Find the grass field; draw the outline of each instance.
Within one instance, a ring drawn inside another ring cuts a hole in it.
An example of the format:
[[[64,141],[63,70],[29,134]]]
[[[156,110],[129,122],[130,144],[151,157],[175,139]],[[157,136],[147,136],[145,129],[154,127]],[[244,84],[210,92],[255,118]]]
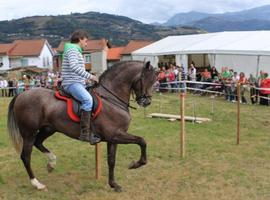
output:
[[[142,136],[146,139],[148,146],[148,164],[140,169],[132,170],[127,169],[130,162],[139,158],[139,147],[135,145],[119,145],[115,173],[117,182],[125,189],[122,193],[115,193],[107,184],[106,144],[102,144],[103,157],[102,166],[102,177],[100,181],[95,181],[94,147],[90,147],[88,144],[69,139],[61,134],[56,134],[48,139],[44,144],[57,155],[57,166],[54,172],[49,174],[46,170],[47,158],[34,148],[32,156],[32,167],[36,176],[43,184],[47,185],[48,191],[36,191],[31,185],[26,172],[20,159],[8,140],[6,125],[7,106],[10,99],[0,99],[0,199],[16,200],[27,199],[41,199],[74,200],[88,199],[107,200],[114,199],[125,200],[129,199],[170,200],[188,199],[201,200],[217,199],[240,200],[270,200],[270,108],[261,106],[241,105],[241,141],[239,146],[236,145],[236,105],[217,98],[213,100],[208,97],[187,96],[186,115],[194,115],[194,104],[196,116],[212,118],[214,121],[200,124],[194,123],[186,123],[186,155],[185,159],[180,159],[179,148],[179,122],[169,122],[165,120],[144,118],[148,113],[157,112],[179,114],[179,103],[177,95],[170,94],[168,95],[156,95],[151,106],[145,110],[141,108],[137,110],[132,110],[132,121],[129,132],[136,135]]]

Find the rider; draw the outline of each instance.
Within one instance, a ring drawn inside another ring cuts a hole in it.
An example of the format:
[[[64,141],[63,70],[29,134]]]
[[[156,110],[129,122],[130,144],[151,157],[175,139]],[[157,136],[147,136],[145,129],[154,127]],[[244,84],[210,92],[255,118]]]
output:
[[[91,133],[90,127],[90,123],[91,113],[93,103],[93,99],[89,92],[85,88],[85,83],[88,79],[93,81],[98,82],[98,78],[96,76],[89,73],[85,70],[85,66],[84,59],[82,55],[82,49],[87,46],[88,35],[86,31],[80,30],[76,30],[71,37],[70,43],[65,43],[64,48],[62,67],[62,85],[65,91],[71,95],[76,99],[81,102],[81,112],[80,127],[81,131],[80,134],[79,139],[83,141],[89,141],[92,145],[97,143],[101,141],[100,137],[98,135]]]

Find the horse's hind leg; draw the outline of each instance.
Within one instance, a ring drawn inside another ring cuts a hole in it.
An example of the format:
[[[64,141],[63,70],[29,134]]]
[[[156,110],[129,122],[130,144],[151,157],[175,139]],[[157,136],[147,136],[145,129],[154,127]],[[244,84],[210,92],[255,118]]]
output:
[[[31,168],[31,166],[30,161],[31,163],[31,157],[32,149],[34,142],[35,138],[34,134],[32,134],[27,137],[23,137],[23,146],[21,154],[21,158],[23,162],[28,174],[31,181],[31,184],[38,189],[41,190],[46,188],[46,186],[40,183],[35,177]],[[21,132],[22,134],[22,131]]]
[[[43,142],[49,137],[55,133],[56,132],[52,129],[48,127],[44,127],[40,129],[39,130],[36,139],[34,143],[35,147],[43,153],[48,157],[48,161],[47,168],[48,172],[52,172],[56,165],[56,156],[45,147],[44,148]]]

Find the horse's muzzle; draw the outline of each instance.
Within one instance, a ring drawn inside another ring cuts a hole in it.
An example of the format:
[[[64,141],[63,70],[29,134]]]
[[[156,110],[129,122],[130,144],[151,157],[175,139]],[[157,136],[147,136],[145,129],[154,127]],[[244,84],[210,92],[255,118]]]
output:
[[[145,107],[149,106],[151,103],[151,98],[149,97],[141,97],[137,99],[138,106],[139,105]]]

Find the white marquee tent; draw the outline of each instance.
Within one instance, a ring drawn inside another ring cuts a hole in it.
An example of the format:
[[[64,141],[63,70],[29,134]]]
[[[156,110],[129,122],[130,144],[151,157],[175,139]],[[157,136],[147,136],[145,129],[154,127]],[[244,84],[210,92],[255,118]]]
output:
[[[240,32],[221,32],[179,36],[169,36],[145,47],[137,50],[132,53],[133,60],[142,60],[146,59],[151,61],[152,65],[156,67],[159,61],[159,56],[170,55],[175,55],[175,61],[177,65],[182,65],[187,69],[189,57],[196,58],[196,55],[203,55],[204,58],[204,64],[207,63],[212,66],[216,66],[219,70],[223,67],[229,67],[239,72],[244,71],[248,77],[249,72],[257,76],[259,69],[270,73],[270,31],[242,31]],[[202,60],[199,65],[203,66]],[[205,63],[205,57],[207,61]]]

